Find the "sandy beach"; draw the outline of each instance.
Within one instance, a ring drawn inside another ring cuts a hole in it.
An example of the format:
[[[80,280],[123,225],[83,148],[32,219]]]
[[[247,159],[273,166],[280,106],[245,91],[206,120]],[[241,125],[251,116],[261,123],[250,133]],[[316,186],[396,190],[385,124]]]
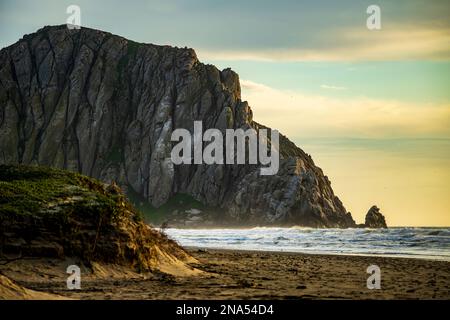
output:
[[[418,259],[304,254],[224,250],[206,250],[190,247],[189,252],[200,262],[190,265],[195,269],[203,271],[184,276],[180,275],[176,276],[163,273],[149,274],[139,274],[123,267],[111,265],[102,265],[82,266],[82,281],[81,290],[67,290],[65,268],[76,260],[30,259],[16,261],[0,267],[0,272],[17,284],[31,291],[33,295],[21,296],[19,290],[16,297],[3,294],[3,298],[15,298],[48,299],[52,294],[56,298],[87,299],[446,299],[450,299],[450,262]],[[367,266],[377,264],[381,270],[381,290],[369,290],[365,284],[369,276],[366,272]]]

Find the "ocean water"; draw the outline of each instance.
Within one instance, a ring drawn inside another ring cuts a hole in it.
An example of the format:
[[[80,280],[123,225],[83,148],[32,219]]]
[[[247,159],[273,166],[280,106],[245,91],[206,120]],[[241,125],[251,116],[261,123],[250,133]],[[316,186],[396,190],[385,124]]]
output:
[[[450,228],[403,228],[375,229],[318,229],[294,227],[290,228],[279,228],[260,227],[248,229],[165,229],[166,234],[184,246],[207,248],[293,252],[324,254],[371,255],[397,257],[421,258],[450,261]]]

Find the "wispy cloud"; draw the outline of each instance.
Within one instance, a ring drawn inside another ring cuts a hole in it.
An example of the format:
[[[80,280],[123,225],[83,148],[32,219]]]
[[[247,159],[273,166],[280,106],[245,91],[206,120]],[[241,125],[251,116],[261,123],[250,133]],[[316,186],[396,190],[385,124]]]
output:
[[[268,91],[273,90],[272,88],[263,84],[259,83],[249,80],[241,79],[240,81],[241,87],[244,91],[245,90],[249,92],[260,91]]]
[[[298,46],[247,49],[230,49],[222,48],[218,50],[204,49],[197,50],[200,57],[209,60],[240,60],[263,61],[375,61],[398,60],[450,60],[450,27],[424,27],[412,25],[393,25],[377,31],[370,31],[364,28],[342,28],[324,35],[318,34],[316,44],[298,44]]]
[[[105,30],[138,41],[194,47],[201,59],[212,60],[318,61],[406,60],[417,59],[450,60],[450,23],[448,19],[448,0],[416,0],[400,1],[378,0],[382,14],[382,30],[370,32],[366,27],[366,3],[353,0],[331,1],[313,1],[285,0],[280,3],[271,1],[249,0],[244,2],[237,0],[222,2],[203,0],[188,1],[184,0],[165,1],[161,0],[136,0],[131,7],[123,2],[115,0],[108,7],[101,2],[81,0],[77,1],[82,10],[82,25]],[[65,9],[71,2],[45,0],[39,1],[24,0],[20,1],[0,1],[0,48],[13,43],[23,36],[45,25],[65,23],[67,16]],[[124,19],[128,22],[125,26],[116,22]]]
[[[337,90],[347,90],[347,88],[342,86],[338,86],[330,85],[323,84],[323,85],[319,86],[324,89]]]
[[[391,100],[374,99],[361,97],[347,98],[335,98],[305,94],[301,92],[275,89],[265,85],[246,80],[241,80],[243,99],[248,100],[254,112],[254,120],[278,129],[292,137],[335,137],[384,138],[407,137],[450,137],[450,103],[434,103],[420,104]]]

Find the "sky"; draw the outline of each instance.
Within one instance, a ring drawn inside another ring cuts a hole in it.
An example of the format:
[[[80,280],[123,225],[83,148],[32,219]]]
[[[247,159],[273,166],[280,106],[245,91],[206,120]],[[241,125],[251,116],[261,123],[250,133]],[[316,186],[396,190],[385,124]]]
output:
[[[13,44],[25,34],[31,33],[44,26],[67,23],[67,5],[76,4],[81,8],[81,25],[114,33],[139,42],[193,47],[202,62],[216,65],[220,69],[230,67],[240,75],[243,99],[248,101],[253,110],[255,120],[280,131],[311,155],[331,180],[333,188],[357,222],[362,222],[367,211],[373,204],[379,205],[390,226],[450,226],[450,18],[450,2],[446,0],[277,1],[259,0],[236,1],[193,0],[117,1],[50,1],[0,0],[0,48]],[[368,5],[378,4],[381,14],[381,30],[369,30],[366,25]]]

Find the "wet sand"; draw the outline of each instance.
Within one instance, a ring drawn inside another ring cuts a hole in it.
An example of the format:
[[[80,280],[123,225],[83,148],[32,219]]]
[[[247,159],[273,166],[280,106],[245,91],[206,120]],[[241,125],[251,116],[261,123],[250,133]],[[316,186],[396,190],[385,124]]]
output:
[[[161,273],[141,275],[119,266],[106,266],[82,267],[82,279],[81,290],[67,290],[65,268],[76,261],[68,260],[50,260],[46,259],[17,261],[0,267],[0,272],[16,283],[28,289],[74,299],[445,299],[450,300],[450,262],[403,258],[322,255],[224,250],[206,250],[190,248],[189,252],[200,262],[191,266],[205,272],[192,276],[174,276]],[[367,267],[374,264],[381,268],[381,289],[368,289],[366,282],[369,275],[366,271]]]

